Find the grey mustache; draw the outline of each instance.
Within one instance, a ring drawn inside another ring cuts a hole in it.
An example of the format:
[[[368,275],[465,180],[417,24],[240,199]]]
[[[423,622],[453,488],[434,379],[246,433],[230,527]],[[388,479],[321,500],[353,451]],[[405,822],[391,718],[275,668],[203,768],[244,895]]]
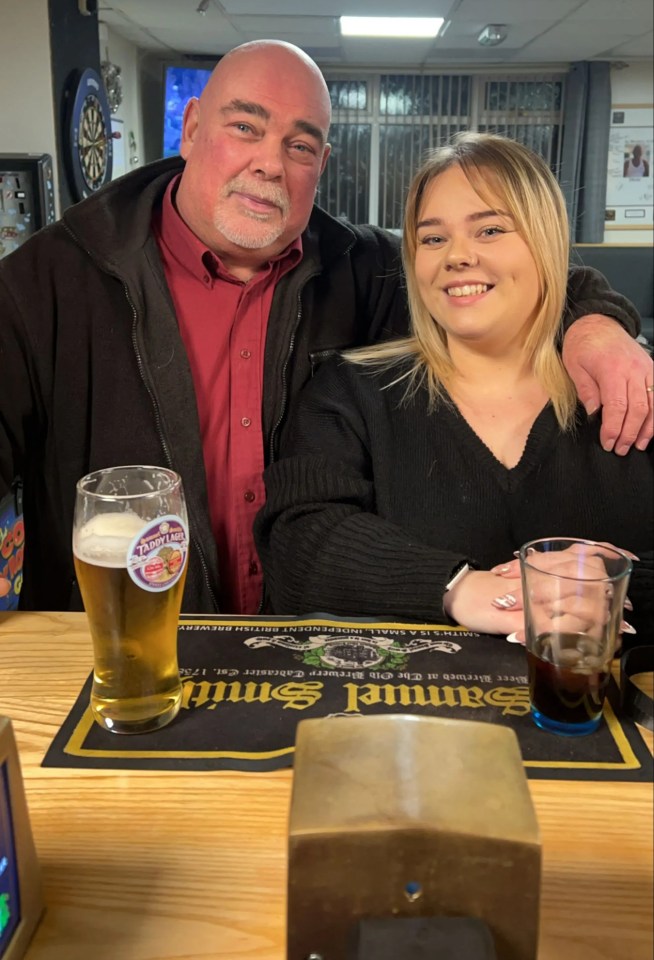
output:
[[[285,192],[279,188],[273,187],[265,191],[258,187],[253,187],[250,183],[237,180],[231,180],[226,186],[225,191],[227,196],[235,192],[243,192],[257,199],[274,204],[280,208],[284,214],[287,212],[289,207],[289,201]]]

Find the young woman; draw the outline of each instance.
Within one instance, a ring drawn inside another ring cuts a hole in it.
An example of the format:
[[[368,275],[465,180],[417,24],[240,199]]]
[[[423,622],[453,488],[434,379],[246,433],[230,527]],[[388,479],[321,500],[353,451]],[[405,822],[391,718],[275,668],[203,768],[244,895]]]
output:
[[[641,557],[629,594],[640,594],[639,582],[652,578],[652,451],[617,457],[601,451],[598,421],[585,415],[561,362],[556,340],[565,299],[569,251],[566,206],[555,178],[541,158],[515,142],[493,135],[461,134],[452,145],[438,150],[416,175],[408,194],[403,237],[403,255],[412,319],[411,337],[349,353],[326,363],[305,390],[283,458],[266,471],[267,502],[255,527],[273,609],[287,614],[314,611],[456,622],[480,632],[509,634],[522,627],[521,592],[513,554],[526,540],[547,536],[583,537],[611,542]]]

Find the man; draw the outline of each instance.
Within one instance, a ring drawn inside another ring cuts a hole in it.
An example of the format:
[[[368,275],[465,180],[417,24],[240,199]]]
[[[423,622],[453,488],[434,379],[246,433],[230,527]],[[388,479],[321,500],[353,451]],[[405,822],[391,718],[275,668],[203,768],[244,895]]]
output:
[[[330,97],[318,67],[299,49],[276,41],[258,41],[233,50],[219,62],[200,100],[192,100],[185,111],[180,159],[159,161],[116,181],[91,198],[67,210],[61,222],[40,232],[0,266],[0,476],[7,485],[16,474],[23,476],[26,539],[22,606],[49,609],[80,607],[70,548],[75,481],[90,470],[119,463],[167,464],[183,475],[192,540],[184,609],[256,613],[262,578],[250,529],[263,498],[262,468],[275,457],[297,394],[325,352],[406,331],[407,314],[396,239],[381,229],[346,225],[313,206],[318,180],[329,156]],[[619,453],[646,445],[652,431],[647,419],[651,363],[613,319],[583,317],[565,334],[564,357],[589,413],[604,405],[603,444]],[[630,305],[608,289],[599,275],[580,269],[571,273],[568,295],[576,317],[602,310],[636,331]]]
[[[623,176],[627,178],[649,177],[649,165],[647,160],[643,156],[643,148],[639,143],[633,147],[632,154],[624,163]]]

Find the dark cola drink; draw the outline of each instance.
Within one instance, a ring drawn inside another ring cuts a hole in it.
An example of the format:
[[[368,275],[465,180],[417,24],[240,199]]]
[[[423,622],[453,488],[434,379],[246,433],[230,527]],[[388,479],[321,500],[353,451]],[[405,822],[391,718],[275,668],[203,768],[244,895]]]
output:
[[[585,634],[573,633],[547,633],[538,637],[527,654],[530,697],[533,717],[537,724],[546,730],[571,735],[590,733],[599,726],[605,697],[610,677],[610,663],[599,641]]]

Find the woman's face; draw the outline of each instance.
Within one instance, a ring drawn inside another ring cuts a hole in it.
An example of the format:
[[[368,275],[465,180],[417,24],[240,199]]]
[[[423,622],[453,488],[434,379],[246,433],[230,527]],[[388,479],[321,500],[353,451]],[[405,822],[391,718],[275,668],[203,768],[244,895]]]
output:
[[[513,219],[491,195],[485,201],[478,195],[459,166],[452,166],[435,178],[425,190],[417,220],[415,275],[420,296],[430,314],[446,332],[449,343],[452,338],[498,346],[521,345],[536,315],[540,300],[540,285],[535,261],[526,243],[518,233]]]

